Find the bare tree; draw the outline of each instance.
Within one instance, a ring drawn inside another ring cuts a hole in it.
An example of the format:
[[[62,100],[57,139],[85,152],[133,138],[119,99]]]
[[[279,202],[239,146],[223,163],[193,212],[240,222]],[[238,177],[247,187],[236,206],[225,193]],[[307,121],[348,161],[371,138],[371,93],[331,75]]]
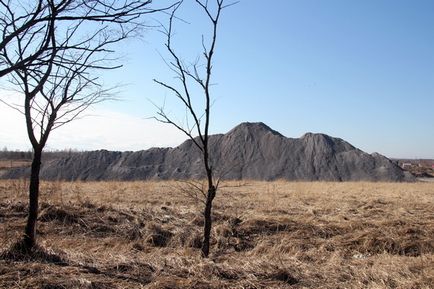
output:
[[[151,1],[58,0],[39,1],[36,7],[27,12],[27,7],[22,6],[25,16],[16,17],[13,11],[18,8],[12,5],[22,5],[21,1],[0,1],[1,5],[6,10],[1,12],[9,17],[2,19],[3,41],[0,47],[1,75],[9,75],[11,83],[24,94],[24,103],[19,105],[7,104],[25,114],[27,133],[33,148],[33,156],[29,188],[29,210],[23,243],[25,249],[32,249],[36,243],[36,223],[38,214],[39,190],[39,177],[42,153],[51,132],[57,128],[72,121],[91,105],[109,99],[113,88],[104,88],[97,75],[98,71],[121,67],[113,56],[113,45],[118,43],[129,37],[137,34],[142,26],[138,18],[144,14],[157,11],[148,8]]]
[[[156,12],[164,9],[154,9],[150,8],[151,0],[126,0],[122,1],[104,0],[0,0],[0,78],[17,69],[47,61],[51,54],[50,39],[49,35],[53,25],[71,25],[78,22],[94,23],[105,24],[109,23],[121,26],[139,24],[140,17],[145,14]],[[10,53],[16,49],[19,43],[22,47],[19,54]]]
[[[173,32],[173,22],[176,17],[176,13],[182,3],[182,1],[174,8],[171,14],[168,27],[163,31],[167,37],[166,47],[170,57],[165,61],[175,75],[179,82],[178,85],[172,85],[168,83],[154,79],[154,81],[172,93],[179,100],[186,110],[186,125],[177,121],[167,113],[164,107],[158,107],[156,119],[161,122],[171,124],[190,138],[201,153],[203,160],[203,165],[206,177],[207,185],[205,197],[203,241],[201,250],[203,257],[208,257],[210,249],[210,240],[212,225],[212,211],[213,201],[216,195],[218,187],[218,180],[215,180],[215,173],[210,154],[209,139],[210,111],[212,102],[211,95],[211,80],[213,64],[213,59],[216,45],[218,25],[221,18],[221,13],[223,9],[234,4],[225,4],[223,0],[207,1],[195,0],[195,2],[202,10],[211,25],[211,29],[210,44],[206,45],[204,36],[202,36],[202,48],[204,65],[202,66],[199,59],[191,65],[187,65],[176,52],[172,44]],[[194,103],[192,93],[198,87],[204,100],[204,106],[203,110],[196,109],[197,105]]]

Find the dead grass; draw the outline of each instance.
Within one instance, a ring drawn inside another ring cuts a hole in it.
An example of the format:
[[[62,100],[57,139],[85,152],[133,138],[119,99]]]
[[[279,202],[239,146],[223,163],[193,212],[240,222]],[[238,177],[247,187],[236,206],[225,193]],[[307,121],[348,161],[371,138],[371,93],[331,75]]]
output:
[[[31,161],[29,160],[0,160],[0,170],[7,169],[25,167],[30,167],[31,163]]]
[[[205,260],[200,257],[202,223],[199,202],[185,197],[175,182],[109,182],[91,183],[43,182],[38,230],[41,254],[32,254],[38,258],[27,258],[16,247],[25,223],[27,182],[16,181],[0,181],[0,288],[254,288],[434,288],[434,183],[344,183],[230,182],[216,197],[211,259]]]

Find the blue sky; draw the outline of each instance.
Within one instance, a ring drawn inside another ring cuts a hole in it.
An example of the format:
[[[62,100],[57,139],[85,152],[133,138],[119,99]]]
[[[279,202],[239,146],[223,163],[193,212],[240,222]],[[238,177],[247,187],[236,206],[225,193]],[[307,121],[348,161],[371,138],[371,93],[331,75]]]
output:
[[[306,132],[319,132],[342,138],[370,153],[379,152],[389,157],[434,158],[434,1],[391,1],[277,0],[271,1],[243,0],[236,5],[225,10],[221,20],[215,57],[213,80],[213,96],[215,100],[212,112],[211,133],[224,133],[243,121],[261,121],[288,137],[299,137]],[[184,111],[169,93],[154,83],[151,79],[156,78],[171,82],[172,76],[159,55],[165,55],[162,35],[149,29],[140,40],[130,40],[118,50],[124,56],[125,66],[120,70],[102,75],[107,84],[126,83],[119,95],[122,101],[103,104],[97,109],[131,118],[142,119],[154,115],[155,110],[150,101],[161,105],[165,99],[167,109],[181,119]],[[174,44],[185,61],[193,61],[201,52],[201,34],[207,32],[207,24],[191,0],[187,0],[179,15],[191,24],[176,22]],[[163,140],[156,138],[156,132],[166,129],[147,120],[143,131],[136,125],[131,133],[144,141],[130,141],[128,147],[120,141],[92,143],[91,139],[75,140],[74,147],[87,149],[143,149],[147,146],[175,145],[185,137],[168,128]],[[68,142],[56,144],[56,134],[50,148],[63,148]],[[9,144],[2,139],[1,145],[20,146],[19,141]],[[154,139],[150,144],[146,139]]]

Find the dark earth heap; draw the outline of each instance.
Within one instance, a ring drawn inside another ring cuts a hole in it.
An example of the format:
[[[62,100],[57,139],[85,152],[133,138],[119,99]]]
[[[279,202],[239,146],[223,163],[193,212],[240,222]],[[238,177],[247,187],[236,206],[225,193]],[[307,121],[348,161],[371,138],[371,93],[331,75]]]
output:
[[[262,123],[242,123],[225,134],[211,135],[210,142],[212,161],[217,175],[225,179],[239,179],[272,180],[278,179],[311,181],[315,180],[334,181],[409,181],[413,178],[401,169],[396,163],[377,153],[367,154],[341,139],[322,134],[307,133],[300,138],[288,138],[273,130]],[[200,153],[191,140],[187,140],[179,146],[174,148],[153,148],[146,150],[134,152],[116,152],[103,150],[79,153],[44,162],[41,171],[41,178],[48,180],[135,180],[158,179],[190,179],[203,177],[203,167]],[[16,168],[3,173],[2,178],[17,178],[29,174],[29,168]]]

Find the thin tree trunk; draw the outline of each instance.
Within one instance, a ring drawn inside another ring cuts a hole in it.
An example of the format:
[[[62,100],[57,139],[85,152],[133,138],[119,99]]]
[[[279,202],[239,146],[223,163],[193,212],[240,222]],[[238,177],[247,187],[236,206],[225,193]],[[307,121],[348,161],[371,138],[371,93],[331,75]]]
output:
[[[201,251],[202,249],[202,256],[206,258],[209,256],[210,246],[210,239],[212,224],[212,203],[216,193],[216,189],[212,184],[208,190],[205,208],[204,213],[204,234],[202,246]]]
[[[38,211],[39,187],[39,176],[41,164],[42,149],[34,149],[33,161],[32,161],[30,181],[29,190],[29,209],[27,223],[25,228],[24,243],[27,248],[32,248],[36,243],[36,223],[38,215]]]

